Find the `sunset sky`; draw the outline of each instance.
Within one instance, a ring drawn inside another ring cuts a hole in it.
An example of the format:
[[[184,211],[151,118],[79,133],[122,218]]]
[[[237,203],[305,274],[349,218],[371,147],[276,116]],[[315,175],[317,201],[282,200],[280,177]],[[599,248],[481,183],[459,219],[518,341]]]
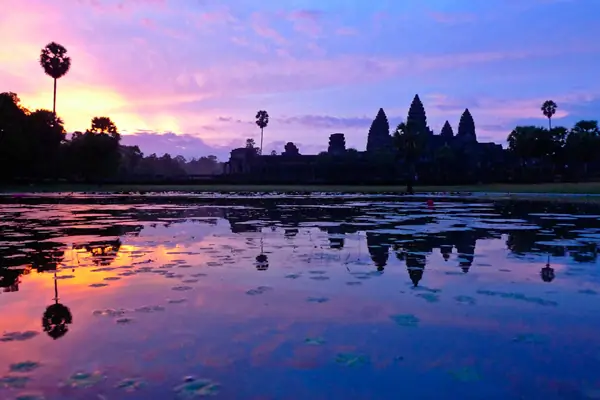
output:
[[[294,141],[304,155],[326,149],[329,133],[344,132],[348,146],[364,150],[368,128],[379,107],[384,108],[393,126],[405,118],[412,97],[418,92],[426,108],[430,126],[437,134],[446,119],[456,129],[461,112],[468,106],[476,121],[478,140],[502,143],[515,124],[547,124],[539,109],[543,100],[554,99],[559,105],[555,123],[569,125],[579,119],[600,119],[600,1],[596,0],[262,0],[0,0],[0,91],[15,91],[28,108],[52,108],[52,82],[38,64],[40,49],[52,40],[64,45],[72,59],[72,71],[58,82],[57,110],[69,132],[87,129],[93,116],[109,116],[124,134],[124,144],[138,144],[145,154],[170,152],[188,157],[215,154],[225,159],[230,149],[243,144],[247,136],[259,141],[260,133],[253,120],[257,110],[266,108],[272,119],[265,131],[265,151],[282,150],[285,142]]]

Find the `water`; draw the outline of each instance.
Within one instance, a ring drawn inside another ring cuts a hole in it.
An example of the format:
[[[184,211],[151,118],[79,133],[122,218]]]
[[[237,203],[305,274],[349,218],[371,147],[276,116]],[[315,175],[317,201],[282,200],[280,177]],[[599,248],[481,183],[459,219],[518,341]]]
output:
[[[75,195],[57,194],[0,197],[0,399],[188,399],[210,397],[229,399],[509,399],[600,399],[600,296],[600,282],[597,249],[600,238],[600,208],[592,206],[445,198],[428,207],[424,199],[368,195],[213,195],[207,194]]]

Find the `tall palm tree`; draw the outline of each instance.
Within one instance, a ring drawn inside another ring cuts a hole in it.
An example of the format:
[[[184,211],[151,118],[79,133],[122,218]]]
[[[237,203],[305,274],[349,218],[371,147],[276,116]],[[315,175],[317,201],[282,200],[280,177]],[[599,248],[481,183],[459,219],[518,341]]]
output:
[[[52,42],[42,49],[40,57],[40,63],[45,73],[54,79],[53,113],[56,117],[56,94],[57,80],[67,74],[71,65],[71,59],[66,55],[67,51],[62,45]]]
[[[259,111],[258,111],[255,118],[256,118],[256,124],[260,127],[261,131],[260,153],[262,156],[263,140],[263,132],[264,128],[268,126],[269,120],[269,116],[267,112],[268,111],[261,110]]]
[[[549,130],[552,130],[551,121],[552,116],[556,113],[557,105],[554,101],[550,100],[546,100],[541,107],[541,111],[543,112],[543,115],[547,117],[549,121]]]

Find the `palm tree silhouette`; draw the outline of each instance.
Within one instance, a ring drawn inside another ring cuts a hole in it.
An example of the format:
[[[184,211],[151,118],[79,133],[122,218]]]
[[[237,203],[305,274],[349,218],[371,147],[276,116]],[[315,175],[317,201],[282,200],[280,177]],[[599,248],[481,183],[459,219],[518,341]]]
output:
[[[557,105],[554,101],[550,100],[546,100],[541,107],[541,110],[546,117],[548,118],[549,122],[549,130],[552,130],[551,121],[552,116],[556,113]]]
[[[62,45],[52,42],[42,49],[40,57],[40,63],[45,73],[54,79],[53,113],[56,118],[56,96],[57,80],[67,74],[71,65],[71,59],[66,55],[67,51]]]
[[[269,116],[267,112],[268,111],[261,110],[259,111],[258,111],[255,118],[256,118],[256,124],[260,127],[261,131],[260,153],[262,156],[263,142],[263,132],[264,128],[268,126],[269,120]]]
[[[43,329],[49,336],[55,340],[64,336],[68,331],[68,325],[72,324],[73,320],[72,315],[69,308],[59,303],[57,279],[55,271],[54,276],[54,280],[55,298],[53,299],[55,303],[47,307],[42,317],[42,325]]]

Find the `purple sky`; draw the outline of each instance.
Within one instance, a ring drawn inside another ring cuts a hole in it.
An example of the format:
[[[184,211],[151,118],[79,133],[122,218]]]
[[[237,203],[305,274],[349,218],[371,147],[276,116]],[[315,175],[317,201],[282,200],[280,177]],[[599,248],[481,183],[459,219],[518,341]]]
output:
[[[438,133],[446,119],[456,129],[461,112],[468,106],[476,121],[478,140],[502,143],[515,124],[547,124],[539,109],[543,100],[554,99],[559,105],[555,123],[569,125],[579,119],[598,119],[600,108],[600,23],[600,0],[327,0],[286,0],[1,0],[0,35],[4,40],[0,50],[0,91],[16,91],[26,106],[52,108],[52,83],[38,65],[39,50],[52,40],[64,44],[72,58],[71,72],[58,83],[57,111],[70,131],[87,129],[93,116],[110,116],[124,134],[125,144],[138,144],[146,154],[167,152],[188,157],[214,154],[225,159],[230,149],[251,137],[259,142],[260,133],[253,120],[257,110],[266,108],[272,119],[265,131],[265,151],[282,150],[286,141],[294,141],[305,155],[326,149],[330,133],[344,132],[348,146],[364,150],[368,126],[381,106],[394,126],[403,119],[416,92],[424,102],[431,128]]]

